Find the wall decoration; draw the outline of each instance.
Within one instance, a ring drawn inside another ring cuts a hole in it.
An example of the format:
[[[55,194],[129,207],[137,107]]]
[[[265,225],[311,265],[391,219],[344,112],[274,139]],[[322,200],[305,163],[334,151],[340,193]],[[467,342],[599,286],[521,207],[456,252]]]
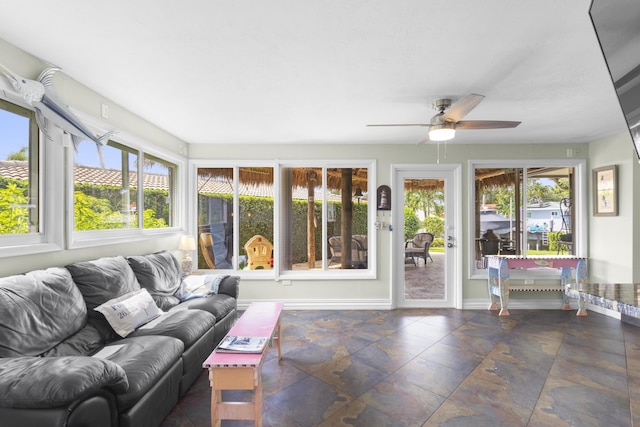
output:
[[[603,167],[593,169],[593,196],[594,216],[617,216],[617,174],[616,165]]]
[[[386,185],[378,186],[377,193],[377,210],[391,210],[391,191],[390,187]]]

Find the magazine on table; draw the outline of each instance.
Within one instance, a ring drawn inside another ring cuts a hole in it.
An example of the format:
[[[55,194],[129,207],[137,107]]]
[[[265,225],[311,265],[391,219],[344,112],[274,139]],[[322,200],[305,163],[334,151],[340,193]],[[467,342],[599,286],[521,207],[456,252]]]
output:
[[[262,353],[270,337],[240,336],[227,336],[217,345],[216,351],[220,352],[237,353]]]

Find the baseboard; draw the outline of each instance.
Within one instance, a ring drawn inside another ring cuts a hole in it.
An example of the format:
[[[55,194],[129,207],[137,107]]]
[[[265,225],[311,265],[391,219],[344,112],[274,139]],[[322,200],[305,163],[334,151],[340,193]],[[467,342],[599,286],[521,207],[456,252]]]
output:
[[[284,300],[284,310],[392,310],[392,303],[388,300],[346,300]],[[251,302],[264,301],[273,301],[271,300],[260,300],[246,301],[238,300],[238,309],[243,310],[247,308]]]
[[[562,309],[562,303],[561,299],[556,300],[554,299],[510,299],[508,307],[510,309],[538,309],[536,310],[545,309],[551,309],[558,310]],[[480,299],[465,299],[463,302],[463,309],[488,309],[490,304],[489,298],[482,298]],[[577,304],[575,300],[569,300],[571,308],[577,310]]]
[[[558,310],[562,308],[562,300],[536,299],[511,299],[509,302],[509,309],[517,310],[518,309],[553,309]],[[488,309],[489,305],[489,301],[487,297],[486,299],[467,299],[463,301],[463,309]],[[621,314],[618,312],[587,303],[587,312],[591,311],[597,313],[605,315],[617,319],[621,319]],[[577,311],[577,301],[574,299],[569,299],[571,309]]]

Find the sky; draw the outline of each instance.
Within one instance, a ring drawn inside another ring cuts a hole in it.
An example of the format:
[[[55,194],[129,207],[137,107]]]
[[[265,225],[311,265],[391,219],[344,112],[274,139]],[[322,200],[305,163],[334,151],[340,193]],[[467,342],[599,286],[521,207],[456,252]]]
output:
[[[18,152],[23,147],[28,145],[28,139],[24,137],[28,134],[28,119],[6,111],[7,110],[0,109],[0,160],[6,160],[10,153]]]

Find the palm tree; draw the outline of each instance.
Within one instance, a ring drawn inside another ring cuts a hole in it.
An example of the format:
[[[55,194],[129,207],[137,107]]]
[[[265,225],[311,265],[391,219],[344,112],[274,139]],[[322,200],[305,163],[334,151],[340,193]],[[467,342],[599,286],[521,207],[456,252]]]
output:
[[[9,153],[6,160],[25,161],[29,160],[28,159],[28,147],[24,146],[17,152]]]

